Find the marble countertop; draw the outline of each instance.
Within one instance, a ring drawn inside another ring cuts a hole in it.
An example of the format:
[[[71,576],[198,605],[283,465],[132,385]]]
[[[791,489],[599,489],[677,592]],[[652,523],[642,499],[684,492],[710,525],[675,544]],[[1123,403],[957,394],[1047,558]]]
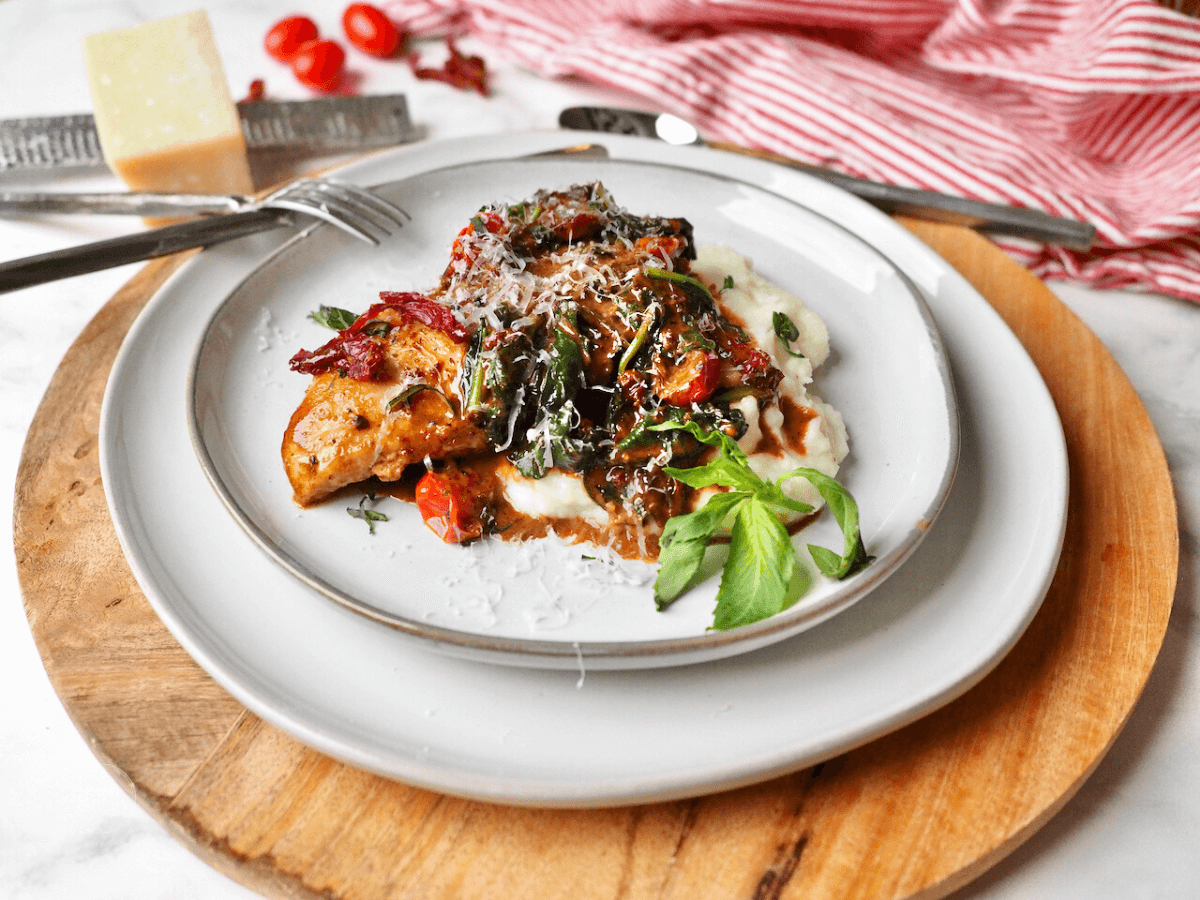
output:
[[[1161,657],[1128,724],[1090,779],[1060,813],[1017,851],[955,897],[976,900],[1117,900],[1200,897],[1200,661],[1200,639],[1195,626],[1199,561],[1196,528],[1200,515],[1200,308],[1182,301],[1146,294],[1095,291],[1062,282],[1049,286],[1089,325],[1115,356],[1143,400],[1165,447],[1177,492],[1182,548],[1178,593]],[[0,676],[12,687],[0,728],[0,876],[4,895],[35,900],[74,898],[229,900],[256,896],[195,858],[120,789],[73,727],[49,683],[26,623],[12,553],[0,559]],[[91,106],[80,54],[82,36],[194,8],[194,0],[163,0],[151,6],[119,0],[55,0],[52,14],[40,0],[0,0],[0,119],[86,111]],[[0,296],[0,480],[6,485],[0,518],[11,523],[12,487],[26,431],[50,379],[73,338],[138,267],[125,267]],[[358,54],[351,61],[360,92],[406,92],[414,119],[432,139],[553,128],[561,107],[590,102],[636,104],[633,99],[575,83],[550,82],[490,60],[494,91],[488,98],[413,78],[403,63],[368,60]],[[261,46],[261,35],[279,17],[301,9],[333,34],[344,5],[318,0],[293,8],[268,0],[212,0],[207,6],[235,97],[255,78],[265,78],[269,95],[280,99],[310,96]],[[137,220],[24,216],[0,220],[0,258],[14,258],[139,229]],[[112,175],[95,173],[51,181],[45,176],[6,177],[2,189],[121,189]],[[441,45],[430,43],[427,56],[434,61]],[[488,58],[487,48],[463,46]]]

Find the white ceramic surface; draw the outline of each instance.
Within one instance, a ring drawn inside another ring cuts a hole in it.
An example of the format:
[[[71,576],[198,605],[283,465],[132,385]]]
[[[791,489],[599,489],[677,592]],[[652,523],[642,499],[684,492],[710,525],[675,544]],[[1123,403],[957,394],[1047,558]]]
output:
[[[691,149],[685,153],[731,175],[762,173],[765,189],[783,194],[802,189],[811,208],[836,214],[892,258],[924,292],[944,333],[961,400],[962,456],[957,480],[940,518],[905,567],[859,603],[817,628],[753,653],[698,665],[631,672],[553,671],[493,666],[430,653],[408,636],[332,604],[269,560],[224,510],[193,456],[182,410],[189,375],[188,353],[213,307],[258,264],[269,237],[214,248],[181,269],[136,322],[113,369],[101,421],[101,464],[114,522],[139,582],[166,625],[197,660],[250,709],[316,748],[365,768],[449,793],[525,805],[597,805],[678,797],[744,784],[808,764],[902,725],[960,694],[991,668],[1024,630],[1047,589],[1061,544],[1067,488],[1066,461],[1058,415],[1026,353],[988,305],[937,257],[873,208],[849,203],[840,191],[750,160]],[[607,139],[614,156],[648,162],[664,149],[639,139]],[[557,137],[512,135],[491,143],[502,154],[552,146]],[[469,152],[469,144],[451,143],[441,153]],[[375,181],[370,162],[353,175]]]
[[[205,328],[190,393],[193,435],[202,464],[234,515],[273,558],[328,597],[446,651],[486,661],[549,667],[627,668],[692,663],[750,650],[784,639],[850,606],[892,574],[926,534],[949,492],[958,455],[957,417],[951,380],[938,334],[918,291],[885,256],[836,223],[843,216],[822,185],[795,180],[779,195],[754,186],[772,167],[749,159],[728,170],[727,155],[648,145],[656,154],[644,161],[496,158],[496,148],[472,142],[415,146],[336,173],[342,179],[401,178],[376,189],[410,213],[413,220],[379,248],[348,240],[333,228],[320,227],[285,244],[239,285]],[[479,206],[491,201],[517,202],[538,190],[600,180],[632,213],[687,217],[700,244],[728,245],[751,256],[763,277],[803,298],[829,325],[834,355],[818,372],[813,390],[842,412],[851,430],[851,457],[839,476],[858,501],[864,540],[875,561],[864,572],[840,583],[820,577],[804,549],[811,541],[840,551],[844,539],[828,514],[793,538],[814,584],[792,607],[766,621],[727,632],[710,631],[722,553],[710,552],[708,579],[661,613],[651,599],[656,566],[597,556],[597,548],[546,540],[519,546],[492,539],[467,547],[441,543],[423,524],[413,506],[391,498],[372,505],[389,517],[367,538],[365,523],[346,514],[352,495],[301,512],[293,502],[279,456],[281,436],[310,379],[290,373],[287,361],[297,349],[321,345],[329,333],[308,317],[323,302],[361,312],[384,290],[425,290],[437,282],[454,236]],[[186,278],[168,290],[162,304],[199,302]],[[826,202],[827,219],[802,205],[814,189]],[[136,344],[120,365],[145,366]],[[518,158],[525,150],[521,140],[510,139],[503,150]],[[478,159],[446,166],[447,155]]]

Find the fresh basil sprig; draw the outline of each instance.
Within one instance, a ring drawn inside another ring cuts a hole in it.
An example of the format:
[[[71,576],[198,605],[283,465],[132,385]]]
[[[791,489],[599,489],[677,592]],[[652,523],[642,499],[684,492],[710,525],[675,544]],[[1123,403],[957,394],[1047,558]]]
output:
[[[352,325],[357,319],[357,315],[344,309],[322,305],[315,312],[311,313],[311,318],[322,326],[339,331]]]
[[[690,587],[718,527],[733,514],[729,551],[718,590],[713,629],[723,630],[755,622],[780,612],[786,606],[790,585],[796,573],[795,549],[777,510],[811,513],[812,507],[785,495],[780,485],[790,477],[804,477],[812,483],[831,510],[846,539],[845,557],[811,543],[808,547],[819,570],[830,578],[842,579],[864,568],[870,561],[860,535],[857,506],[849,492],[835,480],[812,468],[800,467],[774,481],[765,481],[750,468],[748,457],[735,440],[720,432],[706,430],[695,422],[666,422],[648,427],[654,430],[682,429],[718,450],[718,455],[704,465],[683,469],[667,467],[663,471],[693,488],[717,486],[728,489],[710,497],[700,510],[668,519],[660,540],[659,574],[655,584],[655,603],[661,611]]]

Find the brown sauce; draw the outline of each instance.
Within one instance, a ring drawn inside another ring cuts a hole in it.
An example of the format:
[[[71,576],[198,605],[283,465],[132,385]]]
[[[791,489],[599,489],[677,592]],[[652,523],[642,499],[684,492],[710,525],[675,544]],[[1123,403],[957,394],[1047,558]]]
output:
[[[805,452],[805,439],[808,426],[818,415],[817,411],[799,404],[789,396],[783,395],[779,401],[780,408],[783,414],[783,436],[789,447],[800,454]]]

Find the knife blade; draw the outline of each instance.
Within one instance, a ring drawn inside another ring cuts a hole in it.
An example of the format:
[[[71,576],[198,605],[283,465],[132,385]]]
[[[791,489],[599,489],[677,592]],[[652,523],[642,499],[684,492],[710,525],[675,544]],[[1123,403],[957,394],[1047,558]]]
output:
[[[991,234],[1020,237],[1080,250],[1088,250],[1096,239],[1095,227],[1089,223],[1052,216],[1040,210],[1006,206],[949,195],[866,180],[782,157],[721,142],[706,142],[691,124],[673,115],[604,107],[571,107],[560,113],[559,124],[568,129],[627,134],[655,138],[674,144],[697,144],[771,160],[830,182],[870,203],[885,212],[967,227]]]
[[[307,100],[262,100],[242,102],[237,105],[245,140],[249,151],[302,150],[317,153],[355,151],[410,142],[418,137],[409,115],[405,95],[340,96]],[[0,121],[0,170],[103,167],[105,163],[93,116],[87,113],[61,116],[19,118]]]

